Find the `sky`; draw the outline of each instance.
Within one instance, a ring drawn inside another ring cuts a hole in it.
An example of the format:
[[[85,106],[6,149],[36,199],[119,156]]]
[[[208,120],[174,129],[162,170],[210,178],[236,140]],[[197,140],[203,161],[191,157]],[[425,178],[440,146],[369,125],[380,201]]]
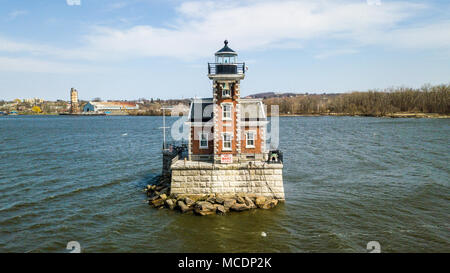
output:
[[[244,0],[198,1],[164,0],[0,0],[0,99],[30,98],[35,97],[51,100],[61,99],[68,100],[70,88],[75,87],[79,92],[80,99],[89,100],[95,98],[125,100],[144,98],[177,98],[212,97],[211,83],[207,76],[207,62],[214,62],[214,53],[223,46],[223,41],[227,39],[231,48],[238,52],[238,59],[249,67],[241,84],[242,96],[262,92],[335,93],[402,87],[420,87],[425,84],[450,84],[450,1],[324,0]]]

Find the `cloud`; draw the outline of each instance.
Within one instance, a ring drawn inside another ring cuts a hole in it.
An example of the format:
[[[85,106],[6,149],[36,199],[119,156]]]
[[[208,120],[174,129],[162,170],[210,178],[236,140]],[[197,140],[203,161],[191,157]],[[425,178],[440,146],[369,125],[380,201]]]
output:
[[[10,39],[0,36],[0,52],[12,53],[16,54],[20,54],[24,55],[28,57],[51,57],[59,59],[67,59],[72,60],[76,59],[87,60],[95,60],[100,53],[92,48],[91,49],[83,48],[74,48],[72,49],[60,48],[38,43],[23,42],[19,41],[14,41]]]
[[[381,5],[381,0],[367,0],[367,4],[370,5],[377,5],[377,6]]]
[[[362,44],[377,44],[392,48],[413,49],[431,49],[435,48],[440,49],[450,49],[450,37],[449,33],[450,25],[450,20],[427,24],[423,26],[410,26],[406,28],[402,27],[394,28],[386,31],[378,30],[368,34],[362,35],[358,38]]]
[[[95,67],[87,65],[79,64],[71,64],[60,62],[48,61],[30,58],[4,57],[0,57],[0,71],[11,72],[23,72],[44,73],[67,74],[92,73],[101,73],[106,72],[111,70],[110,68],[100,67]]]
[[[169,27],[156,27],[148,25],[140,25],[125,29],[117,29],[105,27],[98,28],[86,38],[90,47],[118,53],[128,57],[143,56],[166,56],[182,58],[195,58],[208,56],[220,47],[221,40],[228,39],[231,47],[235,46],[240,50],[255,50],[271,48],[302,48],[306,42],[318,39],[344,40],[357,46],[368,45],[387,45],[386,41],[396,36],[406,38],[399,46],[407,46],[412,43],[427,47],[447,47],[447,38],[443,37],[440,23],[412,28],[404,22],[411,19],[427,9],[427,5],[404,2],[391,2],[380,5],[369,5],[363,1],[263,1],[189,2],[183,3],[176,8],[180,18]],[[421,35],[427,33],[428,41],[421,40]]]
[[[338,49],[334,50],[324,51],[320,53],[315,55],[314,57],[318,59],[323,59],[334,56],[343,55],[355,54],[359,52],[358,50],[354,49]]]
[[[110,11],[112,10],[121,9],[127,6],[128,6],[129,3],[125,2],[116,2],[109,4],[107,9]]]
[[[72,6],[80,6],[81,4],[81,0],[66,0],[67,5]]]
[[[370,5],[365,1],[343,0],[299,1],[235,1],[190,1],[179,4],[176,8],[178,18],[165,27],[157,27],[150,25],[140,25],[124,28],[103,27],[93,26],[90,32],[79,39],[83,45],[76,48],[61,49],[43,45],[33,45],[9,41],[0,46],[0,51],[23,51],[35,55],[47,55],[64,59],[91,60],[115,60],[159,56],[173,57],[184,59],[195,59],[209,56],[220,47],[223,40],[228,38],[231,47],[243,51],[247,50],[286,49],[304,48],[316,40],[334,42],[342,42],[349,45],[349,49],[331,48],[322,53],[318,53],[315,57],[324,58],[338,54],[350,54],[352,50],[370,45],[414,49],[427,48],[449,49],[449,36],[445,31],[450,26],[448,21],[425,21],[422,25],[410,23],[429,9],[428,5],[399,1],[385,2],[381,5]],[[119,8],[121,2],[116,2]]]
[[[15,10],[13,11],[8,14],[8,18],[9,20],[13,20],[20,16],[27,15],[29,12],[26,10]]]

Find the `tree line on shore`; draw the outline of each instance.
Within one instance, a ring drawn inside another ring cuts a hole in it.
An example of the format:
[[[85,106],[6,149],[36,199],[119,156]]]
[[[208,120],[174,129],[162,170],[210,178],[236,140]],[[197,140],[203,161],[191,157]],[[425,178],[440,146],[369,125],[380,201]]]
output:
[[[450,84],[434,85],[425,85],[418,89],[402,87],[386,89],[381,91],[377,90],[373,90],[365,92],[356,92],[337,94],[299,94],[289,93],[285,96],[264,97],[263,101],[267,106],[268,115],[271,115],[271,106],[276,104],[280,115],[352,115],[375,116],[384,116],[399,113],[434,113],[442,115],[450,115]],[[0,112],[6,112],[17,111],[23,114],[44,114],[64,112],[68,112],[69,102],[59,100],[55,102],[45,101],[38,104],[25,103],[20,100],[16,100],[9,102],[0,100]],[[139,111],[130,112],[131,115],[162,115],[161,107],[166,106],[184,105],[188,110],[189,100],[185,99],[173,100],[152,100],[141,99],[135,102],[139,104]],[[80,101],[80,110],[88,101]]]
[[[374,90],[366,92],[355,92],[340,94],[317,94],[301,95],[286,97],[269,98],[263,99],[270,115],[271,105],[278,105],[280,115],[296,115],[333,114],[352,115],[375,116],[383,116],[396,113],[435,113],[445,115],[450,114],[450,84],[444,84],[435,86],[427,85],[417,89],[401,87],[386,89],[382,91]]]

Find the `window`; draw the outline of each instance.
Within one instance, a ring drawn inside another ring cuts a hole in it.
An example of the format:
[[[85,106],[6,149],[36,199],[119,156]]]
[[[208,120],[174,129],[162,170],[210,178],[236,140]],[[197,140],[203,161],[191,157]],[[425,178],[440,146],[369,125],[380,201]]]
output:
[[[208,134],[206,133],[200,133],[199,136],[199,141],[200,147],[201,149],[205,149],[208,148]]]
[[[225,151],[231,151],[232,149],[232,134],[230,133],[225,133],[221,136],[223,137],[222,149]]]
[[[256,135],[255,131],[248,131],[246,134],[246,148],[255,148],[255,139]]]
[[[229,97],[231,96],[230,85],[226,83],[223,83],[222,86],[222,96],[225,97]]]
[[[232,104],[228,104],[229,103],[225,104],[222,104],[222,108],[223,120],[231,120],[231,112]]]

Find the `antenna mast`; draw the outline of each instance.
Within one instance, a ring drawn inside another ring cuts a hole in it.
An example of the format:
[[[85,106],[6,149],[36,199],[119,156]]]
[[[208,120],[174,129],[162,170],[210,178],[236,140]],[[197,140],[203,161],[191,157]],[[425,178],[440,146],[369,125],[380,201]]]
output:
[[[162,107],[161,109],[163,113],[163,127],[160,127],[160,129],[163,129],[163,150],[167,150],[166,143],[166,128],[170,128],[168,127],[166,127],[165,116],[165,110],[171,110],[174,108],[170,107]]]

